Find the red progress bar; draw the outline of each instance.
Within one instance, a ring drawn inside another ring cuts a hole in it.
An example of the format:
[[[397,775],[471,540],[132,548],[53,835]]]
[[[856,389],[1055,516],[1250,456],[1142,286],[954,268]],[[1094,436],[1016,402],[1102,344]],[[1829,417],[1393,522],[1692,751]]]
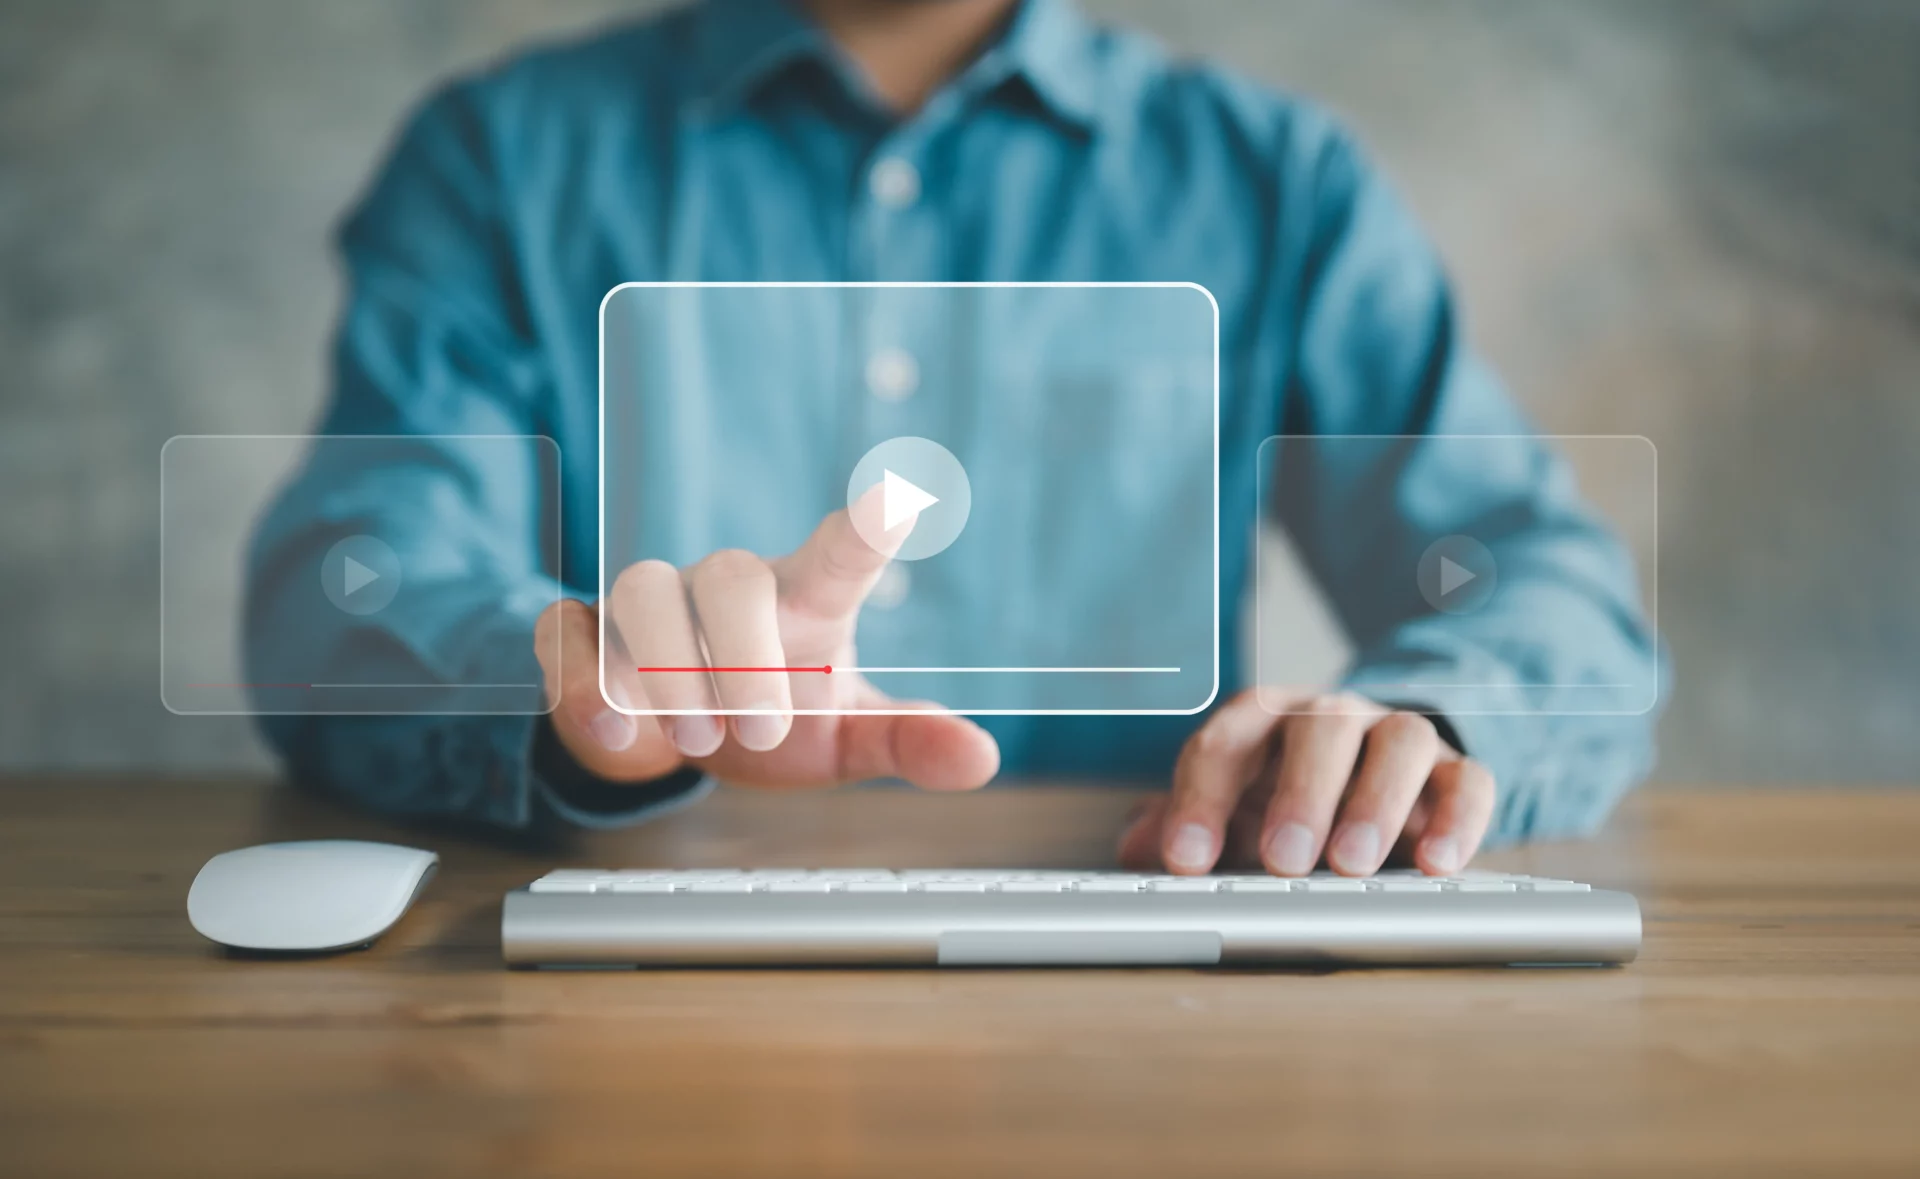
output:
[[[823,676],[831,676],[833,672],[833,664],[823,664],[814,668],[633,668],[642,672],[817,672]]]

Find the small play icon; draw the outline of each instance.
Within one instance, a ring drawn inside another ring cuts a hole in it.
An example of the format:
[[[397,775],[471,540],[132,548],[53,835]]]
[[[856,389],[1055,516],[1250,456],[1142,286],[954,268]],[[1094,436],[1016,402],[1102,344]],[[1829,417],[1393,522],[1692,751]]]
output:
[[[1441,538],[1428,547],[1418,563],[1416,581],[1421,596],[1434,610],[1449,614],[1465,614],[1481,609],[1492,597],[1498,585],[1498,569],[1492,554],[1485,545],[1469,536],[1454,535]]]
[[[928,492],[889,469],[883,471],[883,528],[889,532],[926,509],[940,502],[939,497]]]
[[[877,521],[870,510],[854,513],[854,525],[869,546],[892,553],[897,561],[916,561],[936,555],[958,540],[971,511],[971,487],[968,475],[957,458],[943,446],[927,438],[902,435],[873,446],[856,465],[847,482],[847,503],[850,510],[878,484],[881,502]],[[903,541],[892,533],[910,523],[912,528]]]
[[[370,615],[386,607],[398,592],[402,581],[401,563],[393,549],[377,537],[361,534],[344,538],[333,545],[322,560],[320,574],[321,589],[332,605],[346,613],[358,616]]]

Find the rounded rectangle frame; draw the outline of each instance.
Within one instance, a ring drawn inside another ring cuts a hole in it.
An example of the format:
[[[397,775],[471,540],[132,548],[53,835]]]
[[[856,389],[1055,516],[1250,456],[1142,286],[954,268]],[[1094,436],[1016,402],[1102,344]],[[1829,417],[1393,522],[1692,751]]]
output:
[[[632,291],[785,290],[886,291],[985,290],[1191,290],[1206,299],[1210,321],[1210,338],[1207,342],[1211,388],[1209,544],[1211,559],[1207,690],[1202,698],[1188,706],[1159,708],[981,707],[954,706],[947,710],[960,715],[995,716],[1199,715],[1218,698],[1220,682],[1220,549],[1220,331],[1218,302],[1204,286],[1190,282],[731,282],[661,281],[621,283],[608,291],[600,304],[598,436],[599,440],[598,535],[600,555],[598,588],[604,601],[609,582],[607,533],[608,347],[608,310],[618,297]],[[606,612],[599,612],[600,661],[598,683],[604,704],[627,715],[913,715],[923,708],[799,708],[788,710],[760,708],[664,709],[634,707],[613,698],[608,692],[607,655],[609,649]],[[983,668],[921,667],[855,668],[866,672],[951,672],[982,671],[1027,674],[1181,671],[1162,667],[1006,667]]]
[[[1557,682],[1488,678],[1478,683],[1463,675],[1395,680],[1349,670],[1348,690],[1394,706],[1433,707],[1447,716],[1644,716],[1658,708],[1664,684],[1663,651],[1658,642],[1658,447],[1641,435],[1454,434],[1392,435],[1270,435],[1260,446],[1255,517],[1259,531],[1277,526],[1275,478],[1289,445],[1312,447],[1324,463],[1329,449],[1439,447],[1456,449],[1455,464],[1512,468],[1517,456],[1548,463],[1537,472],[1542,486],[1552,485],[1558,527],[1584,531],[1590,543],[1619,547],[1618,560],[1605,565],[1627,581],[1607,587],[1609,606],[1623,603],[1637,608],[1644,630],[1637,643],[1608,643],[1618,676]],[[1397,591],[1424,600],[1429,619],[1457,613],[1466,625],[1494,602],[1500,591],[1497,535],[1483,541],[1464,528],[1421,538],[1421,550],[1412,567],[1393,571],[1407,582]],[[1269,646],[1264,632],[1271,603],[1257,581],[1267,573],[1265,563],[1257,563],[1253,631],[1255,694],[1267,712],[1279,713],[1348,708],[1337,686],[1288,683],[1267,666]],[[1365,471],[1365,462],[1331,461],[1330,466]],[[1541,703],[1515,708],[1511,701],[1531,696]],[[1487,702],[1496,695],[1508,698],[1504,707]]]
[[[363,715],[541,715],[554,708],[543,684],[522,676],[511,682],[362,682],[320,673],[318,665],[260,677],[230,671],[248,663],[244,616],[249,596],[249,558],[260,523],[324,450],[350,470],[381,472],[389,455],[370,453],[357,463],[337,451],[356,449],[408,451],[417,458],[424,448],[440,448],[450,465],[497,459],[533,473],[537,501],[527,505],[525,521],[536,534],[537,557],[547,571],[558,569],[561,531],[560,451],[557,442],[544,435],[282,434],[185,434],[168,438],[160,452],[159,692],[163,706],[178,716]],[[352,612],[330,598],[374,592],[387,600],[363,616],[374,619],[406,594],[404,576],[384,585],[380,559],[349,562],[355,551],[332,563],[344,579],[330,589],[318,582],[319,598],[330,608],[357,615],[369,602],[352,602]],[[182,603],[185,568],[197,560],[230,567],[234,597],[195,611]],[[176,517],[183,502],[215,505],[222,516],[194,554],[182,552]],[[194,668],[179,655],[184,629],[233,647],[215,652]],[[542,576],[538,599],[518,603],[529,616],[562,596],[559,580]],[[327,555],[349,537],[331,538],[318,556],[320,580],[327,576]],[[183,466],[195,471],[197,493],[178,486]],[[471,700],[473,706],[447,706],[445,695]],[[179,457],[184,448],[195,448],[191,460]],[[530,629],[525,654],[534,655]]]

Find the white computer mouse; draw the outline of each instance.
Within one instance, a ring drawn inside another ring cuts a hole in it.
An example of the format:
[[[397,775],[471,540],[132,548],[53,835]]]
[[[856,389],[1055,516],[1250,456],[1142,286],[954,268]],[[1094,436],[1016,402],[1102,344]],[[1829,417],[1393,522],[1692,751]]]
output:
[[[318,952],[364,946],[391,928],[405,912],[439,861],[434,852],[389,844],[340,840],[322,840],[268,844],[221,853],[205,863],[190,887],[187,906],[190,922],[200,934],[223,945],[246,950]]]

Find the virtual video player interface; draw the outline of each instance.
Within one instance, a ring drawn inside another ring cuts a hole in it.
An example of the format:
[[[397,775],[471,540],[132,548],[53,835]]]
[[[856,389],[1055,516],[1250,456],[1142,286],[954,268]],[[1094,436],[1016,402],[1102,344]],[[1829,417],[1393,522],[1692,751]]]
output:
[[[931,700],[961,712],[1196,712],[1216,694],[1216,319],[1212,297],[1193,286],[629,286],[610,293],[602,309],[602,565],[603,683],[638,701],[669,672],[638,656],[648,623],[622,618],[617,578],[649,559],[684,568],[731,548],[773,557],[798,550],[832,513],[844,510],[866,546],[891,556],[860,609],[851,666],[789,672],[822,712],[848,707],[805,679],[859,675],[889,697]],[[825,647],[790,653],[794,666],[827,667],[835,651]]]
[[[1526,673],[1523,661],[1540,628],[1596,626],[1593,600],[1656,600],[1657,457],[1645,439],[1456,434],[1356,436],[1281,433],[1280,399],[1223,370],[1219,314],[1211,294],[1191,284],[623,284],[602,302],[598,455],[565,454],[545,435],[180,437],[162,454],[164,700],[175,712],[536,714],[554,706],[545,681],[560,652],[535,650],[535,619],[563,597],[595,606],[603,699],[627,714],[896,711],[934,706],[969,714],[1193,714],[1247,685],[1276,713],[1300,708],[1344,673],[1301,666],[1283,640],[1310,615],[1254,556],[1281,537],[1332,601],[1357,691],[1455,713],[1645,713],[1659,697],[1657,660]],[[1633,578],[1634,562],[1590,563],[1619,542],[1640,556],[1638,584],[1580,586],[1582,579]],[[207,592],[210,568],[252,587],[246,595]],[[1526,499],[1460,500],[1488,480]]]

